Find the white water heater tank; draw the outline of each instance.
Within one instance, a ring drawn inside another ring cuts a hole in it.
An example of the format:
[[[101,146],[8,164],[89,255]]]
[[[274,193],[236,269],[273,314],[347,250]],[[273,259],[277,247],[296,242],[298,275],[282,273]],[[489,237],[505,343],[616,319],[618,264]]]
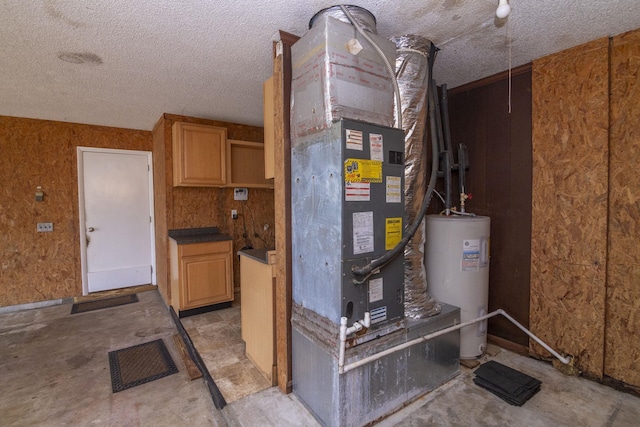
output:
[[[425,261],[428,290],[435,300],[460,307],[462,324],[488,313],[489,254],[490,218],[485,216],[458,216],[428,215],[426,221],[426,246]],[[487,336],[487,320],[461,329],[460,340],[460,359],[472,359],[482,356],[486,348]]]

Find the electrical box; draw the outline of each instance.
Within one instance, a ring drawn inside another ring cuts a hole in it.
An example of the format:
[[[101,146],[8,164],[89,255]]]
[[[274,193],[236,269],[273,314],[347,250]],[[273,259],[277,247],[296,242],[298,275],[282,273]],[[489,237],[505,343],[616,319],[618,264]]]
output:
[[[248,192],[247,188],[234,188],[234,200],[246,201],[248,198]]]
[[[343,316],[348,318],[348,324],[363,319],[365,311],[371,312],[372,328],[404,317],[404,268],[403,251],[382,268],[360,283],[355,283],[351,270],[353,266],[363,266],[395,247],[402,239],[405,225],[404,186],[404,135],[402,130],[342,118],[323,131],[297,139],[292,147],[291,168],[292,172],[292,281],[294,302],[338,324]]]

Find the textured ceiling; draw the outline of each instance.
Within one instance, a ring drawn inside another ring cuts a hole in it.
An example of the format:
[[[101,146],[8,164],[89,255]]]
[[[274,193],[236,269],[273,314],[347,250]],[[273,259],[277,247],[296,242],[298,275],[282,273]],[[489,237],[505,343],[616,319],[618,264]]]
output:
[[[150,130],[163,112],[262,126],[262,82],[272,73],[271,44],[279,29],[301,36],[306,32],[309,20],[317,11],[337,3],[323,0],[214,0],[7,0],[0,3],[0,115],[36,118]],[[512,66],[517,66],[549,54],[601,37],[619,34],[640,27],[640,0],[510,0],[512,11],[506,22],[498,22],[494,13],[499,0],[352,0],[351,4],[366,8],[376,16],[378,35],[389,37],[412,33],[428,37],[440,48],[434,73],[438,83],[446,83],[451,88],[508,69],[510,43]]]

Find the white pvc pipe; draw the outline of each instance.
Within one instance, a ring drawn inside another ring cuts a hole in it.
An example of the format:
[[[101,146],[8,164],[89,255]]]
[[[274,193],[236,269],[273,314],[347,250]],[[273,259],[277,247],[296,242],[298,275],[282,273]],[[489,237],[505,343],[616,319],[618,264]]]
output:
[[[364,358],[350,364],[344,365],[345,350],[346,344],[346,318],[344,318],[344,340],[342,332],[343,328],[341,322],[340,347],[339,372],[341,374],[379,359],[385,356],[440,336],[466,327],[495,316],[499,314],[504,316],[515,325],[542,346],[564,364],[569,364],[571,359],[562,356],[537,337],[514,319],[502,309],[498,309],[488,314],[466,322],[456,325],[431,333]]]
[[[502,315],[510,321],[516,326],[524,332],[531,338],[534,340],[564,364],[569,364],[571,359],[567,357],[562,356],[545,343],[542,340],[532,333],[507,313],[504,310],[500,309],[500,314]]]
[[[344,366],[345,351],[346,345],[346,337],[365,328],[369,328],[371,324],[371,319],[370,312],[365,312],[363,320],[354,322],[351,327],[347,327],[347,323],[348,319],[345,317],[341,317],[340,334],[339,364],[340,373],[343,373],[340,367]]]

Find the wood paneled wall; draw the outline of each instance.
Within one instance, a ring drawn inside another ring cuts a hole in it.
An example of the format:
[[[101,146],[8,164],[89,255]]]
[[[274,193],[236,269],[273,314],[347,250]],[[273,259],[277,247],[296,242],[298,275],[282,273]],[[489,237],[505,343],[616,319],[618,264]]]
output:
[[[78,211],[77,157],[76,146],[152,151],[151,132],[40,120],[0,116],[0,220],[0,306],[22,304],[78,296],[82,295]],[[36,233],[37,222],[53,222],[54,232]],[[36,186],[42,186],[45,196],[42,202],[35,202]]]
[[[168,243],[167,230],[172,229],[216,226],[220,228],[221,232],[233,236],[234,240],[233,248],[234,254],[248,244],[256,248],[275,247],[274,206],[274,190],[249,188],[248,200],[244,203],[233,200],[233,188],[185,187],[173,187],[171,128],[175,121],[210,125],[227,128],[227,135],[229,139],[257,142],[263,142],[263,128],[233,123],[168,114],[164,114],[153,129],[153,151],[156,164],[154,171],[154,185],[156,224],[156,254],[158,261],[158,287],[166,302],[170,301],[170,290],[168,286]],[[239,287],[239,263],[237,255],[234,259],[234,285]],[[240,215],[238,220],[231,220],[231,209],[236,209]],[[264,230],[264,224],[268,224],[268,230]],[[247,235],[244,239],[245,227]]]
[[[529,315],[529,287],[531,235],[531,65],[513,70],[511,82],[512,90],[509,98],[509,73],[502,73],[485,80],[449,90],[449,102],[451,137],[456,152],[459,143],[464,143],[468,148],[470,166],[466,173],[466,190],[474,196],[466,204],[466,211],[491,217],[491,256],[489,286],[489,311],[502,308],[524,325],[528,327]],[[501,316],[490,320],[488,334],[524,346],[528,346],[528,336]],[[458,206],[457,174],[454,173],[454,202]],[[433,204],[438,202],[434,197]]]
[[[607,272],[607,290],[604,375],[640,387],[640,244],[640,174],[638,168],[640,159],[640,30],[614,37],[611,46],[610,154],[609,161],[609,234],[608,238],[609,256]]]

